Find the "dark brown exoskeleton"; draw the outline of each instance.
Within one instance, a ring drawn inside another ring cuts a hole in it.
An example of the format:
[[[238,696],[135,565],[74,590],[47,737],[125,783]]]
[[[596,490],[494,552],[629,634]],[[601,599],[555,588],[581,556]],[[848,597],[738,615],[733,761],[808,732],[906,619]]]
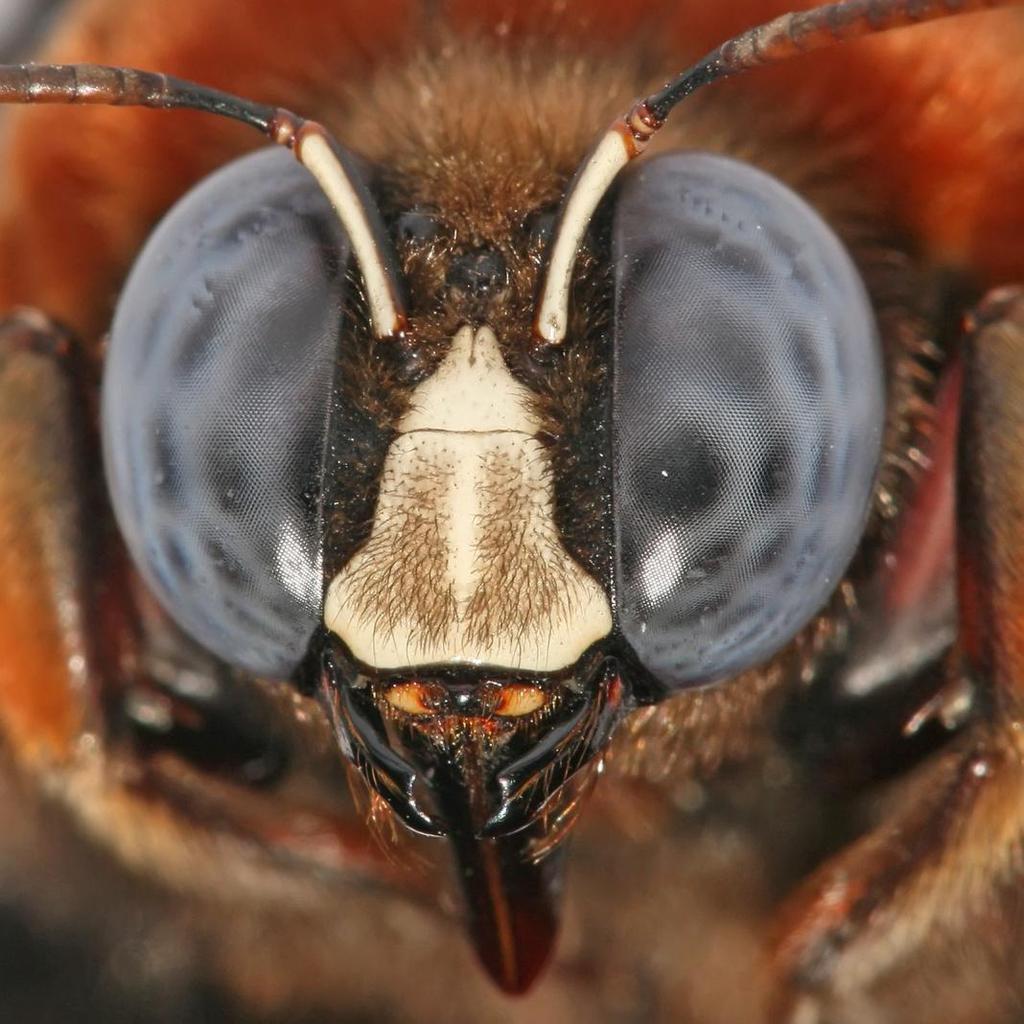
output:
[[[766,980],[736,1013],[796,1020],[865,1020],[921,1001],[884,987],[923,956],[934,970],[977,928],[1000,933],[961,973],[957,1006],[935,995],[924,1019],[1010,1020],[1023,985],[1013,957],[1022,770],[1016,700],[1021,666],[1022,549],[1016,517],[1024,479],[1024,299],[1014,286],[980,294],[995,273],[1013,284],[1024,257],[998,243],[985,269],[945,267],[938,213],[893,229],[854,130],[839,144],[812,159],[779,130],[788,117],[701,92],[688,122],[669,115],[701,87],[838,42],[1000,3],[847,0],[747,30],[632,107],[591,145],[611,98],[646,85],[656,29],[601,74],[601,31],[590,54],[547,60],[543,33],[501,20],[496,42],[435,26],[447,66],[422,56],[326,102],[331,76],[312,66],[292,93],[326,110],[319,121],[167,75],[85,63],[0,66],[0,102],[104,105],[204,111],[254,127],[278,146],[230,162],[184,196],[153,232],[120,290],[106,348],[74,342],[64,320],[89,340],[106,328],[104,298],[77,312],[73,300],[123,274],[134,233],[200,174],[191,166],[97,230],[95,268],[81,249],[64,270],[59,217],[23,240],[17,216],[0,217],[0,239],[11,240],[0,303],[23,305],[0,324],[0,441],[3,445],[0,718],[14,763],[70,812],[76,828],[163,887],[267,901],[266,922],[301,911],[325,955],[360,940],[334,931],[371,888],[446,906],[434,839],[448,839],[474,945],[490,976],[507,992],[527,991],[553,954],[568,841],[603,770],[648,779],[673,814],[704,801],[693,780],[764,753],[763,734],[783,735],[789,773],[820,763],[873,782],[929,752],[887,818],[846,848],[828,828],[799,855],[820,866],[757,937],[771,948]],[[873,719],[860,736],[838,727],[829,757],[821,712]],[[980,205],[964,216],[946,195],[944,207],[966,237],[988,226]],[[72,162],[51,177],[55,206],[82,186]],[[1019,124],[1000,165],[1010,177],[1024,168]],[[267,995],[250,979],[250,1002],[285,1006],[294,988]],[[405,23],[381,12],[374,46]],[[487,81],[504,93],[500,111],[487,102]],[[960,441],[954,543],[954,448]]]

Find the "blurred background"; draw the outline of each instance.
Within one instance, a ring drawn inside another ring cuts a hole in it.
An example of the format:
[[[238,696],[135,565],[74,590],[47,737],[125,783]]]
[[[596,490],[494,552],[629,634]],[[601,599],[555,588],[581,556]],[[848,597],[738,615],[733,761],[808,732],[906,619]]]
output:
[[[0,57],[5,62],[16,61],[31,54],[33,44],[46,29],[66,0],[0,0]]]

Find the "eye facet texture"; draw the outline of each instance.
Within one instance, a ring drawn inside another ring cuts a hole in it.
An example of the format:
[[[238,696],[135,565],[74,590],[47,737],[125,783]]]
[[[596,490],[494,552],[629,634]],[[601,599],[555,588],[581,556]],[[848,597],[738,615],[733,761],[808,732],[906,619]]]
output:
[[[232,664],[264,675],[287,675],[300,660],[319,618],[322,599],[322,538],[320,500],[325,441],[349,251],[347,239],[314,179],[282,149],[247,156],[208,178],[181,201],[154,232],[131,273],[115,314],[103,390],[103,435],[107,477],[119,524],[145,579],[178,623],[201,643]]]
[[[616,315],[613,378],[613,442],[617,612],[621,631],[645,668],[667,689],[703,683],[745,670],[774,654],[822,607],[840,580],[861,535],[873,489],[884,415],[884,382],[874,316],[858,273],[838,239],[810,207],[782,184],[751,167],[718,156],[682,153],[656,157],[623,184],[615,217]]]

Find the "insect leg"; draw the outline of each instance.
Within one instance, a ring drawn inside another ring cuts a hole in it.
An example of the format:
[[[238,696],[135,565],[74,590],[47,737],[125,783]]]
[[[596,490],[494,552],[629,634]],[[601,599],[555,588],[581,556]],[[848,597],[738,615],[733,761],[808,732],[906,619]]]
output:
[[[140,594],[104,502],[87,363],[71,337],[41,314],[27,310],[0,321],[0,550],[0,738],[22,773],[63,804],[90,835],[148,871],[190,886],[222,885],[236,874],[233,858],[244,849],[273,875],[275,864],[309,863],[339,877],[381,873],[380,857],[366,828],[364,812],[350,798],[344,767],[333,751],[326,724],[313,705],[286,685],[230,677],[207,656],[186,646],[158,609]]]
[[[1022,979],[1017,955],[1022,930],[1020,853],[1024,824],[1024,519],[1024,290],[1002,289],[987,298],[967,323],[957,486],[958,641],[948,667],[949,680],[970,680],[977,695],[977,718],[957,742],[923,766],[892,799],[882,823],[816,872],[784,906],[772,959],[778,987],[777,1021],[887,1020],[880,1008],[903,1007],[895,1019],[997,1021],[1016,1019]]]
[[[98,710],[93,701],[98,653],[90,638],[84,612],[89,602],[90,580],[95,580],[96,536],[89,537],[88,525],[93,485],[84,469],[87,463],[84,400],[73,374],[79,361],[71,338],[39,313],[21,312],[0,321],[0,457],[5,471],[0,477],[0,693],[0,726],[15,757],[33,771],[58,768],[72,759],[76,742],[98,725]]]

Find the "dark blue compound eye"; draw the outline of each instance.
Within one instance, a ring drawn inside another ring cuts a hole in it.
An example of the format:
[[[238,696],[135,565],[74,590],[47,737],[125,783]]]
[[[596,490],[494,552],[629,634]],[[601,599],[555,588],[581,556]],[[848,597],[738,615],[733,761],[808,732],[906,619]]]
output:
[[[740,672],[770,657],[819,611],[839,583],[857,545],[873,493],[884,415],[884,380],[874,315],[859,275],[839,240],[809,205],[777,181],[746,165],[717,156],[683,153],[655,158],[625,180],[618,200],[613,239],[616,281],[613,393],[614,516],[616,551],[615,594],[619,627],[641,663],[665,689],[701,684]]]
[[[227,662],[260,674],[283,676],[294,670],[320,618],[322,599],[322,532],[320,499],[326,432],[345,293],[349,243],[316,182],[287,152],[275,148],[239,160],[202,182],[170,212],[147,243],[123,291],[114,319],[103,388],[103,435],[107,478],[118,520],[134,559],[152,590],[184,629]]]

